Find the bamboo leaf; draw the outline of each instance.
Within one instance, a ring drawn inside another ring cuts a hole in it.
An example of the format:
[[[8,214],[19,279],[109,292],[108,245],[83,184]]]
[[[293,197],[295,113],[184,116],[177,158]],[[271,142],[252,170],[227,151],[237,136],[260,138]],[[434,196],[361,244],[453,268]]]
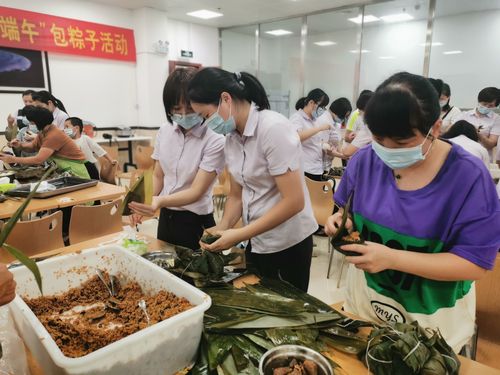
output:
[[[220,363],[221,363],[225,360],[229,353],[233,344],[233,339],[232,341],[231,336],[215,334],[206,334],[209,369],[214,371]]]
[[[9,252],[13,256],[17,259],[24,265],[33,273],[41,294],[43,295],[42,284],[42,278],[38,267],[35,261],[31,259],[19,250],[5,243],[4,242],[3,248]]]
[[[266,350],[271,350],[274,346],[271,342],[255,334],[247,333],[244,334],[244,336],[253,342],[253,343]]]
[[[237,346],[233,346],[231,349],[231,354],[235,363],[236,368],[238,372],[239,373],[248,366],[249,362],[248,358],[246,358],[243,351]]]
[[[251,359],[258,363],[264,352],[249,339],[241,335],[232,336],[234,341],[234,345],[239,347],[245,354],[247,356]]]
[[[145,172],[136,180],[130,189],[125,196],[121,205],[120,210],[122,216],[128,216],[133,214],[128,205],[131,202],[146,203],[146,191]]]

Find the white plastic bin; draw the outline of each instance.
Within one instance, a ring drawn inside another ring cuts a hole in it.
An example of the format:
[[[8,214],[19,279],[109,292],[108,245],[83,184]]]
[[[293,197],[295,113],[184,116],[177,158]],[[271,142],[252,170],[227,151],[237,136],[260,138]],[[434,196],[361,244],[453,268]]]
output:
[[[137,281],[146,293],[168,290],[180,297],[185,297],[195,307],[133,334],[87,355],[77,358],[65,357],[50,335],[34,314],[19,296],[38,297],[40,293],[33,276],[25,266],[11,270],[17,283],[17,298],[9,305],[20,335],[47,375],[58,375],[62,374],[75,375],[90,374],[129,375],[164,375],[173,374],[194,363],[202,331],[204,313],[212,304],[209,296],[175,276],[137,255],[117,246],[108,246],[53,258],[38,263],[43,279],[44,295],[50,295],[62,293],[73,287],[77,287],[84,281],[94,275],[97,267],[113,274],[119,274]]]

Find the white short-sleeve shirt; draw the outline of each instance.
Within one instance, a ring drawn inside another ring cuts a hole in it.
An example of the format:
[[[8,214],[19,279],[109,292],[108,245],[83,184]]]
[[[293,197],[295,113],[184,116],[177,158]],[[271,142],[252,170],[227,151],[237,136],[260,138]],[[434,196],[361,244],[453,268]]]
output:
[[[84,134],[82,134],[80,138],[73,140],[78,146],[85,156],[87,161],[94,163],[98,160],[94,157],[94,153],[98,157],[105,156],[106,152],[96,141]]]
[[[326,131],[317,133],[306,140],[302,141],[302,156],[304,171],[311,174],[319,175],[323,173],[323,162],[322,139],[328,137],[328,131]],[[290,121],[292,124],[292,128],[297,132],[310,129],[316,126],[314,121],[301,109],[290,117]]]
[[[331,129],[327,131],[321,132],[319,133],[323,142],[326,142],[333,146],[338,144],[341,138],[340,133],[340,128],[339,124],[335,122],[331,113],[329,110],[325,110],[325,112],[315,120],[314,125],[319,126],[326,124],[330,125]]]
[[[490,161],[489,155],[487,149],[482,146],[481,144],[470,139],[464,135],[460,135],[453,138],[447,139],[456,144],[457,144],[470,153],[475,156],[481,159],[485,164],[488,169],[489,167],[489,159]]]
[[[369,126],[363,126],[362,128],[358,129],[358,132],[357,132],[355,137],[351,143],[351,145],[352,145],[359,149],[367,145],[372,143],[373,137],[371,132],[368,127]]]
[[[300,170],[302,175],[301,158],[301,147],[299,138],[288,119],[280,114],[269,110],[258,111],[254,103],[252,103],[243,135],[235,131],[226,136],[225,152],[227,168],[236,182],[242,186],[242,201],[243,205],[242,218],[245,225],[258,219],[280,202],[281,196],[275,181],[275,177],[290,171]],[[304,179],[301,179],[301,186],[296,186],[304,192],[305,206],[303,210],[276,227],[251,239],[252,247],[252,252],[264,254],[278,252],[297,244],[316,231],[317,227]]]
[[[474,125],[477,129],[482,126],[480,133],[487,137],[491,135],[495,135],[500,136],[500,116],[492,111],[487,115],[480,115],[476,112],[476,108],[468,111],[460,113],[462,114],[456,120],[465,120]],[[494,159],[493,150],[489,150],[490,160],[493,161]]]
[[[160,195],[169,195],[190,188],[199,169],[209,172],[221,173],[224,167],[224,137],[212,131],[202,124],[195,127],[185,134],[177,124],[172,125],[168,123],[161,126],[156,137],[156,141],[152,158],[159,162],[164,174],[163,187]],[[169,207],[170,210],[189,211],[199,215],[205,215],[213,212],[212,191],[215,180],[212,184],[198,201],[181,207]]]
[[[441,132],[443,133],[447,131],[460,117],[462,112],[461,111],[458,107],[454,106],[448,111],[441,114],[442,123],[441,128]],[[444,118],[442,116],[446,115]]]
[[[340,124],[336,123],[330,111],[326,110],[321,116],[317,118],[315,122],[315,126],[321,126],[327,124],[331,126],[330,130],[318,133],[321,135],[321,140],[323,152],[322,151],[323,166],[323,170],[327,171],[331,168],[334,157],[327,154],[323,146],[324,143],[326,143],[331,147],[339,145],[341,137],[340,132]]]
[[[53,124],[54,123],[59,129],[63,130],[65,121],[69,118],[68,114],[65,112],[56,107],[53,113],[52,114],[54,118]]]

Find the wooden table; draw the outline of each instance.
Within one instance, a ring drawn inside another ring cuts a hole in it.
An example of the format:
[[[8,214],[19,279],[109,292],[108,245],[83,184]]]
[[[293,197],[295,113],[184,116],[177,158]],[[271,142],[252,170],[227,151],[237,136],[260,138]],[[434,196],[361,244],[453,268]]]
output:
[[[97,200],[108,200],[117,198],[125,194],[125,187],[100,182],[95,186],[49,198],[41,199],[32,199],[26,209],[24,213],[32,213],[77,205]],[[0,203],[0,219],[3,219],[11,217],[23,202],[23,200],[15,201],[9,199],[2,203]]]
[[[331,348],[332,359],[341,366],[345,375],[367,375],[367,369],[361,361],[354,355],[347,354]],[[51,251],[36,256],[61,255],[99,246],[101,244],[109,242],[118,239],[123,232],[112,234]],[[461,366],[460,371],[460,375],[500,375],[500,371],[486,366],[466,358],[460,356]],[[147,235],[140,233],[137,238],[147,240],[149,250],[171,249],[172,246],[162,241]],[[28,362],[32,375],[49,375],[42,372],[38,365],[28,351]],[[250,284],[258,282],[258,278],[252,275],[248,275],[235,281],[234,284],[237,287],[244,285],[245,283]],[[335,309],[340,310],[341,304],[333,305]],[[354,318],[356,317],[342,311],[343,314],[350,315]],[[367,330],[368,328],[361,329]]]

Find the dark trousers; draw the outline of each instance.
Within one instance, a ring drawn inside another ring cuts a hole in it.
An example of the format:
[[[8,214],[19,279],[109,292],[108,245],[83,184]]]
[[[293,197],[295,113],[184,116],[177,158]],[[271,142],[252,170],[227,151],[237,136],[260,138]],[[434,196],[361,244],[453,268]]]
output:
[[[85,161],[85,166],[91,179],[99,180],[100,179],[99,172],[95,164],[91,162],[87,161],[86,163]]]
[[[255,269],[260,276],[267,277],[274,279],[281,279],[288,282],[297,288],[307,292],[309,282],[310,270],[313,248],[313,241],[312,234],[296,245],[275,253],[263,254],[251,253],[251,243],[249,242],[246,250],[247,268]]]
[[[203,233],[204,229],[212,227],[216,224],[212,214],[202,215],[198,215],[189,211],[178,211],[162,208],[160,214],[157,234],[157,238],[171,244],[186,247],[195,250],[200,248],[199,241]]]
[[[305,172],[304,171],[304,175],[310,179],[316,181],[323,181],[323,176],[321,173],[320,175],[312,174]]]

